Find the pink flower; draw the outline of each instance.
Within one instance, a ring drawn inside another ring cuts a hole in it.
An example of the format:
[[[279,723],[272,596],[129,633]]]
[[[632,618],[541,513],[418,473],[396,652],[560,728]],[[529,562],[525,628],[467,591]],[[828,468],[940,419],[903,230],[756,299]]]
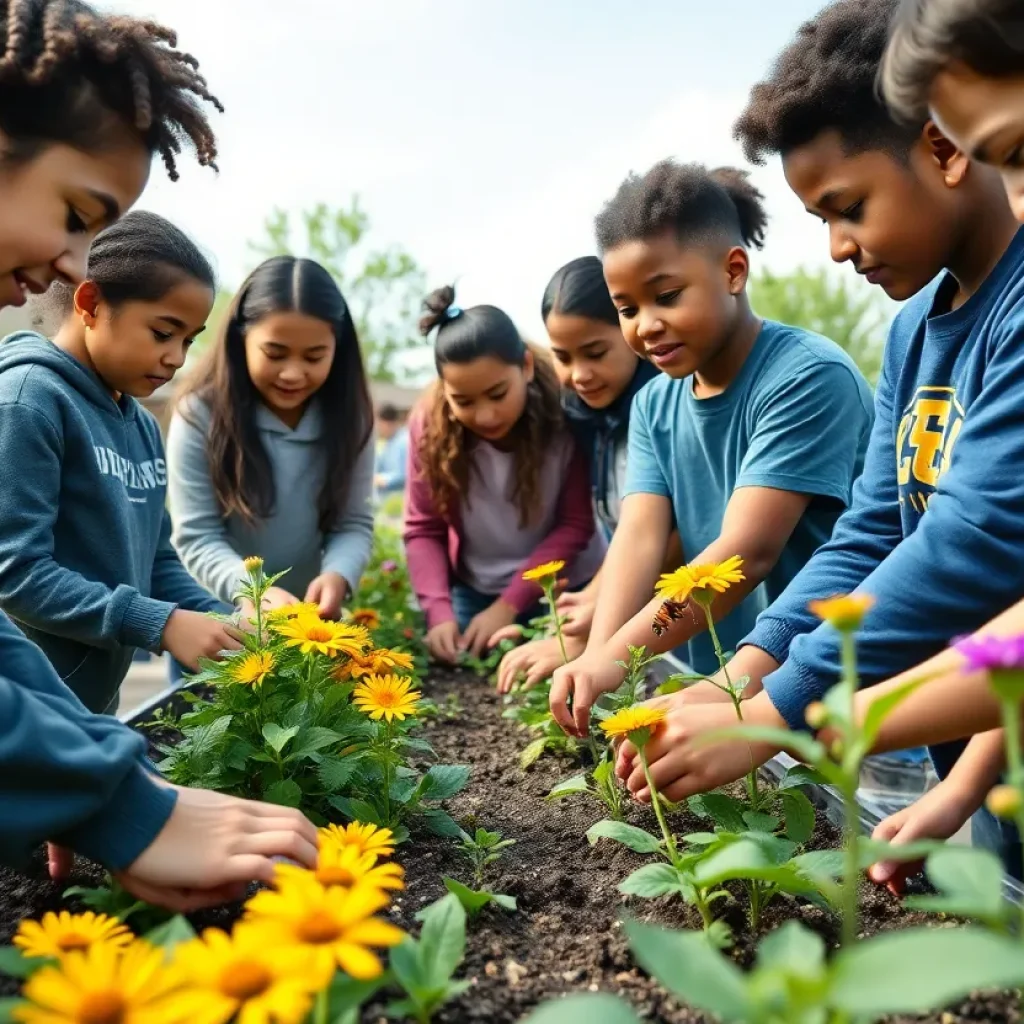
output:
[[[398,567],[396,562],[392,560],[386,560],[381,563],[380,568],[383,573],[389,574],[395,571]]]
[[[1016,636],[1008,637],[984,636],[980,637],[965,637],[955,642],[953,646],[965,659],[969,670],[975,671],[990,670],[1024,670],[1024,634]]]

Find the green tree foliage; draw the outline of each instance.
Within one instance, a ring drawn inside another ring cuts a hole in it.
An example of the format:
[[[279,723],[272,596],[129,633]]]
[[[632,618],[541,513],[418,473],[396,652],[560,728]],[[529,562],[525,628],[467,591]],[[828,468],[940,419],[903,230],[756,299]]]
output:
[[[865,291],[852,287],[847,277],[836,275],[824,268],[810,270],[802,267],[788,274],[777,274],[765,269],[752,277],[748,289],[753,308],[761,316],[817,332],[835,341],[853,358],[872,385],[876,384],[881,367],[887,321],[885,307],[874,291]]]
[[[426,291],[425,273],[412,256],[398,246],[380,250],[368,248],[366,238],[371,224],[361,205],[357,195],[344,207],[333,208],[322,202],[292,218],[288,212],[277,207],[265,221],[263,240],[249,244],[261,260],[276,255],[289,254],[312,258],[325,267],[340,285],[353,315],[370,378],[381,381],[401,382],[415,375],[416,369],[401,358],[402,354],[425,345],[416,325],[420,304]]]

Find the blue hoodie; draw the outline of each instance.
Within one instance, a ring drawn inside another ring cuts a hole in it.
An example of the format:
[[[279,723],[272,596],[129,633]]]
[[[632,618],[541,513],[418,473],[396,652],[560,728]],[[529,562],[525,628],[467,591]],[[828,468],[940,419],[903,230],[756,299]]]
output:
[[[172,812],[177,798],[174,790],[158,782],[145,759],[145,740],[113,717],[91,714],[60,680],[42,652],[0,612],[0,802],[0,863],[21,868],[41,842],[51,839],[116,871],[128,867],[156,838]]]
[[[166,622],[176,607],[203,612],[227,609],[188,575],[170,543],[170,519],[165,507],[167,473],[159,428],[153,416],[127,395],[116,401],[98,376],[40,335],[24,331],[0,344],[0,463],[8,468],[0,495],[0,606],[45,653],[60,676],[91,711],[112,713],[135,648],[159,651]]]

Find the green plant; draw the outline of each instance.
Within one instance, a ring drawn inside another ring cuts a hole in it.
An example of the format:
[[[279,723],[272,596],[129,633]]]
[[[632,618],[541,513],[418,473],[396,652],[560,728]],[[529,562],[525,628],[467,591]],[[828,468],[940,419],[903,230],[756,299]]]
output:
[[[498,906],[505,910],[512,911],[517,910],[517,903],[515,898],[506,894],[495,893],[485,888],[473,889],[455,879],[444,877],[443,882],[448,891],[456,896],[468,915],[473,917],[488,905],[493,904]]]
[[[578,774],[556,785],[548,794],[547,799],[552,800],[560,799],[580,793],[587,794],[601,802],[613,821],[624,821],[627,799],[623,789],[616,780],[613,761],[604,758],[588,775]]]
[[[138,899],[122,887],[113,876],[107,874],[103,884],[95,887],[72,886],[62,892],[65,899],[76,898],[84,905],[97,913],[117,919],[125,923],[131,922],[134,929],[139,932],[147,932],[163,924],[173,917],[171,913]]]
[[[474,874],[474,882],[478,887],[483,884],[486,868],[500,859],[504,850],[514,845],[516,841],[503,839],[500,832],[487,830],[478,826],[472,835],[462,831],[459,849],[472,866]]]
[[[453,980],[453,975],[464,957],[466,933],[466,912],[457,896],[450,894],[416,914],[422,925],[419,939],[409,937],[391,951],[390,965],[393,976],[407,997],[391,1003],[388,1008],[389,1015],[413,1017],[419,1024],[429,1024],[438,1008],[470,987],[470,982]]]

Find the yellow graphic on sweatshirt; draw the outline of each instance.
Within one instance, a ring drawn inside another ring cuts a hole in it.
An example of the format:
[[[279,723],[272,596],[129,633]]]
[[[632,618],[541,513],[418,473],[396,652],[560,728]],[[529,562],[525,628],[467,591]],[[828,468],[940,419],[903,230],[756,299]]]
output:
[[[949,468],[953,450],[962,428],[965,413],[953,387],[921,386],[904,412],[898,428],[896,444],[898,486],[901,504],[909,502],[916,511],[923,513],[941,477]]]

